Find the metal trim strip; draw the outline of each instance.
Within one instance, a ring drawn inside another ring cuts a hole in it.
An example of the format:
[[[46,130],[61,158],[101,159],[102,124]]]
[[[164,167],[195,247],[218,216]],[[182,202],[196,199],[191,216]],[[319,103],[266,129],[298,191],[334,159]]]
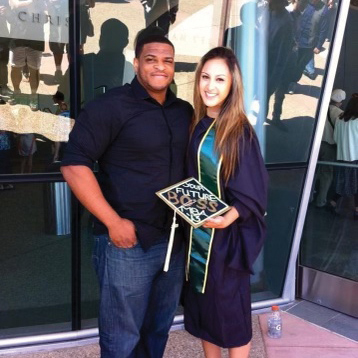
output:
[[[334,82],[344,34],[349,8],[349,0],[343,0],[340,4],[336,26],[334,40],[332,43],[331,57],[330,55],[326,80],[323,91],[322,100],[318,109],[319,110],[317,125],[310,158],[300,206],[296,223],[292,247],[288,265],[282,297],[285,300],[293,301],[295,298],[295,287],[296,265],[301,238],[307,210],[314,175],[324,127],[332,90]]]
[[[358,295],[358,281],[354,281],[343,277],[341,277],[311,268],[299,265],[300,278],[302,278],[301,293],[301,298],[346,314],[358,318],[358,307],[356,303],[356,299]]]

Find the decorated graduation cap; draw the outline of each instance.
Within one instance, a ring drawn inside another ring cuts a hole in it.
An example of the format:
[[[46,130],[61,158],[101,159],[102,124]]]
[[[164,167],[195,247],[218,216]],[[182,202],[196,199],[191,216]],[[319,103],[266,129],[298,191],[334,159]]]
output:
[[[178,226],[176,222],[176,213],[184,219],[194,228],[200,227],[206,220],[219,215],[227,211],[230,207],[195,178],[189,178],[185,180],[164,189],[156,193],[164,202],[174,210],[173,220],[171,228],[167,253],[164,267],[164,271],[168,271],[170,258],[174,240],[175,230]]]

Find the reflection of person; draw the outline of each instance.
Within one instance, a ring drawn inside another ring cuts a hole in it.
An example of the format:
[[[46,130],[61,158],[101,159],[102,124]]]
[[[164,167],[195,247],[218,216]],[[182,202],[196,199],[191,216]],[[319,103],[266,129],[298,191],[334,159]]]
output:
[[[21,166],[21,173],[31,173],[32,171],[33,158],[33,154],[37,151],[36,138],[34,134],[32,133],[29,133],[25,134],[20,134],[19,137],[18,151],[20,156],[22,157]]]
[[[301,17],[297,40],[298,41],[297,60],[297,65],[295,73],[291,81],[293,82],[290,84],[289,93],[293,95],[294,91],[295,83],[300,79],[306,66],[315,54],[319,54],[323,48],[323,44],[326,38],[328,29],[328,7],[320,0],[311,0],[305,9]]]
[[[141,0],[144,10],[146,25],[148,27],[158,26],[168,35],[170,24],[174,23],[176,19],[176,15],[178,11],[179,4],[179,0]]]
[[[334,132],[334,139],[337,144],[337,161],[344,164],[358,166],[358,93],[354,93],[349,101],[345,110],[336,121]],[[336,193],[330,202],[330,205],[332,210],[336,209],[337,202],[340,197],[349,197],[354,196],[354,201],[355,207],[354,214],[354,218],[358,220],[358,168],[350,166],[342,167],[340,165],[337,169],[336,182]]]
[[[57,110],[56,111],[56,115],[59,115],[64,117],[68,117],[70,116],[70,112],[66,103],[64,99],[64,94],[59,91],[58,91],[52,96],[54,104],[58,106]],[[53,142],[52,150],[53,154],[53,162],[61,161],[63,156],[65,146],[66,142]]]
[[[336,160],[336,144],[333,135],[336,121],[343,111],[340,107],[347,96],[344,91],[340,89],[336,89],[332,91],[331,102],[328,111],[323,134],[318,160],[332,162]],[[318,169],[316,179],[319,183],[316,200],[316,207],[324,207],[327,202],[327,195],[333,180],[333,166],[328,165],[318,166]]]
[[[24,0],[26,1],[14,0],[9,0],[12,14],[12,19],[10,23],[10,36],[12,39],[10,45],[11,80],[14,88],[14,98],[11,99],[10,104],[16,104],[16,95],[21,93],[20,86],[22,78],[22,68],[27,65],[29,70],[29,79],[31,91],[30,106],[32,110],[37,110],[38,103],[36,94],[39,84],[39,72],[41,64],[42,54],[44,50],[44,24],[47,18],[39,16],[37,22],[31,23],[31,14],[42,14],[46,8],[46,3],[42,1]],[[29,32],[31,35],[31,39],[27,39]]]
[[[84,93],[85,103],[93,99],[98,95],[105,93],[109,89],[122,85],[126,83],[130,83],[134,76],[133,66],[130,62],[126,61],[123,51],[128,44],[128,38],[129,34],[127,26],[118,19],[111,18],[105,21],[101,27],[101,33],[99,41],[99,50],[97,54],[90,53],[83,56],[82,59],[83,67]]]
[[[62,77],[62,62],[65,49],[66,45],[68,41],[68,24],[66,23],[68,19],[68,2],[61,0],[47,0],[47,6],[49,17],[49,45],[50,49],[53,54],[55,64],[56,68],[54,75],[54,79],[56,83],[59,83]],[[60,24],[56,23],[61,20]],[[68,45],[67,47],[67,53],[68,51]]]
[[[169,88],[174,75],[174,49],[172,43],[164,36],[148,36],[142,35],[136,43],[134,65],[137,75],[131,83],[111,90],[88,104],[77,119],[69,140],[62,163],[62,172],[75,194],[83,204],[95,217],[95,266],[100,286],[100,306],[99,321],[101,357],[162,357],[172,321],[178,304],[184,273],[184,252],[180,239],[175,246],[169,271],[164,274],[163,269],[170,228],[170,209],[156,196],[155,192],[184,179],[184,163],[192,109],[188,103],[176,98]],[[94,161],[98,161],[99,172],[97,181],[92,171]]]
[[[268,57],[267,72],[267,96],[265,116],[267,116],[269,100],[272,94],[279,89],[283,80],[283,75],[289,63],[290,55],[294,46],[294,30],[291,16],[285,8],[287,4],[287,0],[269,0],[268,4],[269,8],[268,37],[268,52],[267,59]],[[273,122],[277,119],[274,115]]]
[[[200,229],[191,229],[187,269],[189,281],[184,293],[184,315],[185,327],[188,332],[202,340],[206,357],[221,357],[220,347],[229,348],[230,357],[248,357],[252,332],[251,325],[250,276],[253,264],[262,246],[265,233],[264,219],[267,193],[267,175],[256,136],[244,112],[242,79],[238,63],[232,51],[227,48],[219,47],[211,50],[200,60],[196,73],[194,95],[195,118],[188,156],[188,175],[193,176],[217,195],[221,196],[232,207],[226,214],[209,220]]]
[[[95,6],[95,0],[80,0],[80,20],[81,18],[80,25],[80,52],[83,53],[84,49],[84,44],[86,43],[87,37],[93,37],[94,35],[94,29],[90,13],[90,8],[94,8]]]
[[[284,70],[275,92],[274,103],[272,117],[272,122],[277,123],[281,118],[283,102],[288,89],[290,83],[294,75],[296,70],[297,60],[297,37],[299,26],[301,14],[307,5],[308,0],[293,0],[290,5],[286,7],[291,17],[293,26],[294,40],[293,45],[291,49],[287,55],[287,62]]]
[[[327,0],[329,1],[325,1],[328,9],[327,20],[328,26],[327,24],[326,38],[331,37],[333,29],[332,28],[332,22],[334,25],[334,20],[332,17],[333,10],[332,9],[334,5],[332,0]],[[305,67],[303,74],[309,78],[313,80],[316,78],[315,63],[314,55],[313,55],[310,60]]]
[[[7,67],[9,59],[9,32],[7,27],[7,23],[5,20],[7,12],[9,11],[8,0],[0,0],[0,18],[2,19],[0,22],[0,95],[7,96],[13,92],[8,88],[8,69]]]
[[[3,130],[0,130],[0,174],[10,174],[11,172],[10,158],[11,144],[11,133]],[[13,185],[11,184],[0,184],[0,190],[13,189]]]

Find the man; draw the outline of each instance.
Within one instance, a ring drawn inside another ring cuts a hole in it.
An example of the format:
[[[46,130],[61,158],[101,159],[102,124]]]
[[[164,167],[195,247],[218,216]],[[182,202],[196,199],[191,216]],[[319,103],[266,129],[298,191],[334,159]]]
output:
[[[162,357],[170,328],[179,300],[184,271],[184,254],[181,240],[177,240],[168,272],[164,273],[163,269],[172,214],[171,210],[156,196],[155,192],[184,179],[184,161],[192,109],[188,103],[176,98],[168,88],[174,77],[174,47],[166,37],[160,35],[140,36],[136,42],[134,65],[136,76],[131,83],[111,90],[88,104],[77,120],[70,137],[62,164],[62,173],[75,194],[82,203],[95,217],[95,240],[94,259],[100,286],[100,307],[99,322],[101,358]],[[94,161],[98,161],[98,182],[92,171]]]

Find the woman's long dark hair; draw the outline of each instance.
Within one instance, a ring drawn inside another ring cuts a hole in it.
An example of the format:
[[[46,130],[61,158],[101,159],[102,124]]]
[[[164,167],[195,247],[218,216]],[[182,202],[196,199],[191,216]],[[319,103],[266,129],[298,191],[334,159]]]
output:
[[[232,76],[232,80],[231,89],[221,108],[219,115],[216,121],[216,130],[215,147],[220,156],[222,156],[222,172],[225,183],[229,180],[238,164],[240,148],[238,148],[239,139],[243,136],[245,128],[248,128],[251,137],[253,130],[244,111],[243,94],[243,87],[240,67],[235,55],[231,49],[224,47],[216,47],[211,50],[202,57],[197,67],[195,75],[194,98],[194,119],[192,128],[192,132],[197,124],[206,114],[207,109],[201,97],[199,86],[202,70],[206,62],[213,59],[223,59],[226,63]]]
[[[347,121],[357,119],[358,117],[358,93],[354,93],[348,103],[344,112],[340,115],[340,119],[342,119],[347,122]]]

